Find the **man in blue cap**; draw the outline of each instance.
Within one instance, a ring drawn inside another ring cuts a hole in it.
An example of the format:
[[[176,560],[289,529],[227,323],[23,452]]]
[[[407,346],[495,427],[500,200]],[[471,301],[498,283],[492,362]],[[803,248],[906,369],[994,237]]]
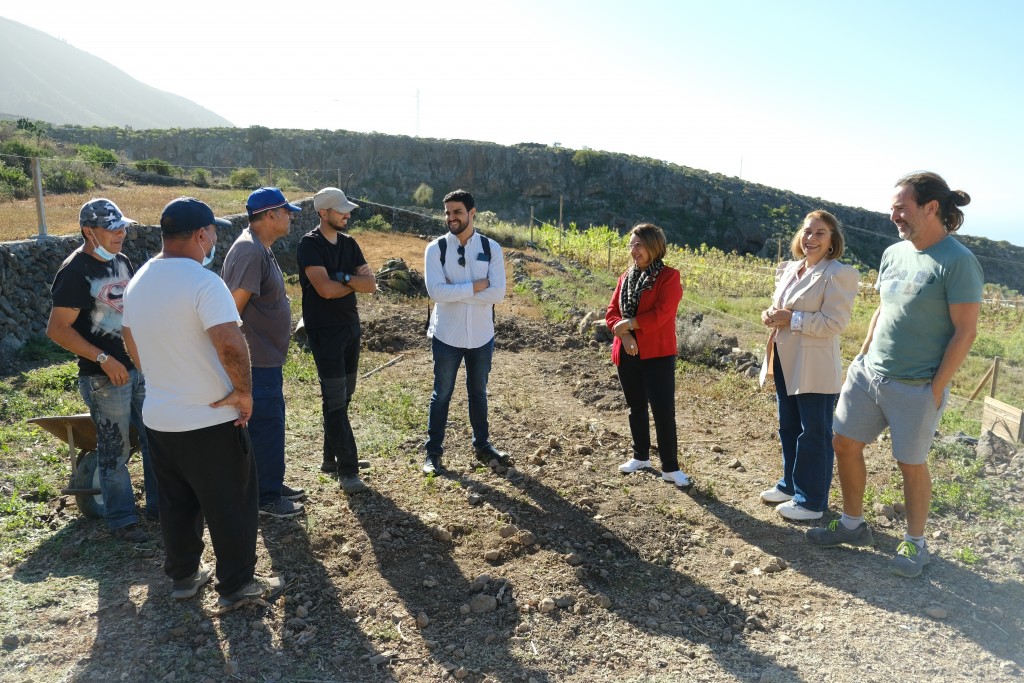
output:
[[[53,307],[48,321],[47,334],[54,342],[78,356],[79,388],[97,428],[97,463],[106,524],[116,538],[134,543],[147,542],[148,536],[139,526],[131,480],[127,465],[130,454],[130,426],[136,426],[143,457],[147,516],[154,519],[158,517],[157,486],[150,465],[150,456],[141,416],[146,391],[144,378],[125,352],[122,336],[123,292],[135,271],[128,258],[121,252],[128,226],[136,222],[125,218],[115,203],[104,197],[85,202],[80,211],[80,227],[84,242],[62,264],[52,284]]]
[[[242,331],[248,343],[252,368],[253,410],[248,427],[253,446],[259,482],[259,514],[282,518],[295,516],[303,512],[303,505],[297,501],[304,497],[304,490],[285,485],[285,406],[283,390],[283,370],[291,334],[291,313],[282,272],[271,249],[275,241],[288,235],[293,217],[302,208],[288,202],[279,188],[261,187],[249,195],[246,205],[250,225],[235,241],[224,259],[221,275],[230,291],[242,320]]]
[[[195,198],[182,197],[167,204],[160,219],[163,250],[141,268],[124,294],[123,339],[134,362],[145,372],[149,386],[143,416],[160,490],[160,517],[166,555],[164,569],[173,582],[172,598],[190,599],[213,574],[202,562],[204,518],[209,530],[217,561],[219,604],[226,608],[246,598],[272,597],[284,589],[282,578],[255,578],[258,507],[257,471],[246,423],[251,418],[253,405],[248,348],[234,300],[221,278],[202,267],[212,262],[218,226],[231,226],[226,220],[216,219],[210,207]]]

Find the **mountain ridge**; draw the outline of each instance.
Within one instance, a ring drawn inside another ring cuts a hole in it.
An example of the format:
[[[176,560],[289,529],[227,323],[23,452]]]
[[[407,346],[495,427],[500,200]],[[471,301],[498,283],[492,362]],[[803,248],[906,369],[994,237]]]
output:
[[[0,16],[0,62],[5,66],[0,72],[0,110],[14,118],[23,117],[58,124],[113,126],[130,126],[140,128],[202,127],[232,127],[230,121],[184,97],[149,86],[100,58],[37,29]]]

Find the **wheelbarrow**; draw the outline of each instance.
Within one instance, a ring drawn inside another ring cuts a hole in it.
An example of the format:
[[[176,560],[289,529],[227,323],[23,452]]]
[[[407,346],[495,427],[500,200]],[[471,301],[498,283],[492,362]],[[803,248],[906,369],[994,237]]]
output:
[[[61,490],[62,494],[75,496],[76,505],[84,515],[93,518],[104,518],[105,507],[100,484],[100,475],[96,450],[97,442],[95,425],[89,413],[65,416],[48,416],[32,418],[27,421],[45,430],[68,444],[68,454],[71,460],[72,472],[67,487]],[[129,441],[130,453],[141,453],[137,431],[132,427],[130,431]]]

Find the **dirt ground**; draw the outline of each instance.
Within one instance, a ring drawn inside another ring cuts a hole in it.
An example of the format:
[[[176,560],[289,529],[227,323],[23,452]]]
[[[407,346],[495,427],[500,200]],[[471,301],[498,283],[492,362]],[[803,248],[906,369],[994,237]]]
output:
[[[1020,571],[1021,529],[992,528],[985,540],[1004,549],[982,565],[968,566],[952,559],[953,549],[977,540],[977,527],[941,520],[929,528],[933,561],[918,580],[890,576],[886,564],[902,534],[901,519],[891,528],[875,527],[877,547],[860,550],[809,548],[802,536],[808,525],[785,522],[756,496],[780,476],[773,399],[749,379],[708,369],[688,370],[679,377],[676,411],[683,468],[698,484],[688,492],[678,491],[653,472],[621,476],[615,467],[628,456],[630,441],[624,405],[606,347],[583,341],[570,325],[548,326],[527,299],[515,294],[498,309],[498,335],[490,386],[492,441],[515,456],[515,467],[500,473],[475,466],[462,386],[452,402],[444,475],[426,480],[419,472],[422,434],[408,436],[382,456],[363,447],[369,493],[346,499],[335,481],[319,473],[320,435],[304,419],[320,409],[315,388],[289,394],[288,482],[308,491],[307,515],[290,520],[260,519],[258,573],[283,575],[289,584],[284,597],[217,615],[215,590],[207,586],[194,601],[171,601],[159,543],[133,548],[111,541],[99,522],[81,517],[73,506],[55,515],[59,527],[22,563],[0,577],[5,606],[0,681],[438,681],[833,681],[1019,681],[1024,667],[1024,590]],[[370,398],[391,391],[410,396],[413,410],[425,412],[432,377],[423,299],[361,298],[365,343],[378,349],[374,362],[403,355],[400,361],[362,380],[357,392]],[[424,241],[408,236],[362,235],[359,240],[371,266],[398,255],[420,271]],[[871,480],[887,482],[895,470],[883,443],[868,450]],[[365,401],[353,416],[357,441],[375,406]]]

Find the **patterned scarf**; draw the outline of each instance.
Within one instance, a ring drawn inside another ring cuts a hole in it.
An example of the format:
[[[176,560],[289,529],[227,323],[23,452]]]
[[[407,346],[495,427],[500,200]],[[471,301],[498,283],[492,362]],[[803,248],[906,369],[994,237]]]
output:
[[[653,288],[658,275],[664,267],[663,260],[655,260],[644,270],[638,269],[635,264],[630,266],[620,292],[620,310],[624,318],[632,318],[636,316],[640,296],[642,292]]]

